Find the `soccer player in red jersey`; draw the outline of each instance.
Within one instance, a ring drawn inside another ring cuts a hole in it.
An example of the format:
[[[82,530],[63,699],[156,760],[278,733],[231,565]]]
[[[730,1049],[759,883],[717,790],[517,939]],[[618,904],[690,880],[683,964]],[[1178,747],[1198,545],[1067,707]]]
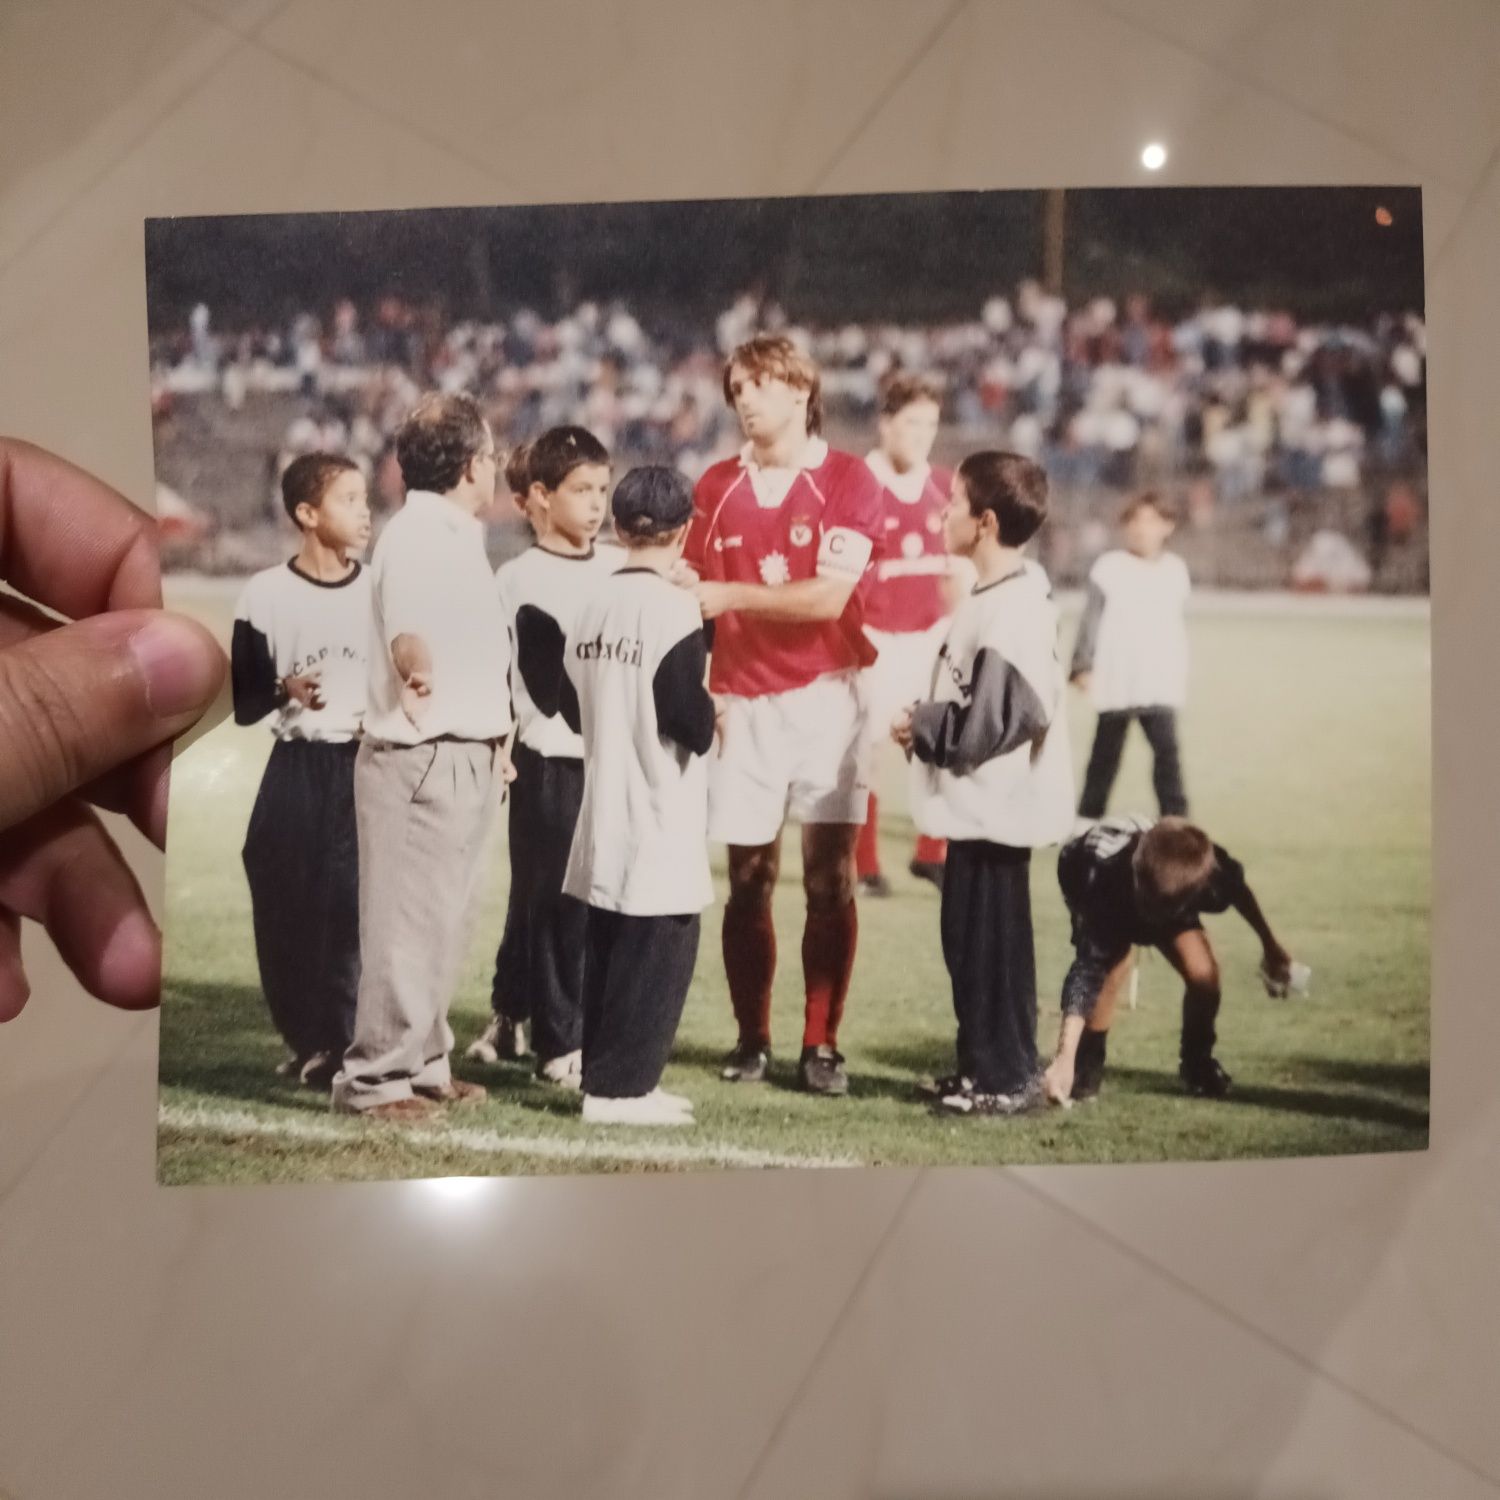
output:
[[[883,549],[874,569],[866,604],[866,624],[879,655],[865,676],[871,723],[881,730],[897,711],[930,695],[933,669],[957,595],[953,558],[944,551],[943,515],[952,485],[952,471],[929,464],[940,421],[940,389],[930,379],[899,371],[883,384],[880,398],[879,445],[865,461],[884,489]],[[876,897],[889,894],[890,885],[881,871],[878,848],[878,799],[873,789],[856,850],[856,868],[860,889]],[[919,835],[910,868],[913,874],[940,886],[947,846],[943,840]]]
[[[820,382],[816,366],[788,338],[761,335],[737,347],[725,368],[723,388],[748,440],[739,455],[710,466],[698,483],[685,557],[698,574],[703,615],[715,623],[710,685],[722,708],[722,745],[710,762],[710,837],[728,844],[730,891],[723,922],[723,953],[739,1037],[722,1070],[725,1080],[754,1083],[766,1077],[770,1054],[770,1007],[777,952],[771,902],[779,871],[782,829],[789,814],[801,821],[806,915],[802,944],[806,1002],[799,1082],[806,1091],[828,1095],[847,1094],[848,1082],[836,1041],[857,947],[854,847],[867,810],[870,737],[860,674],[876,654],[863,630],[863,590],[882,532],[882,487],[861,458],[831,449],[823,439]]]

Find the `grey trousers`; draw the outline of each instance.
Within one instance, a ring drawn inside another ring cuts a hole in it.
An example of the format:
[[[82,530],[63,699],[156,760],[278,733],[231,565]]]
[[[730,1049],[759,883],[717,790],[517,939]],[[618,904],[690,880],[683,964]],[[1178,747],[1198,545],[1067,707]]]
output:
[[[351,1113],[412,1096],[414,1089],[441,1088],[449,1082],[453,1037],[447,1015],[471,935],[486,846],[501,791],[494,747],[488,743],[437,741],[409,747],[368,740],[359,749],[355,771],[355,798],[360,862],[359,903],[362,966],[353,1037],[333,1086],[332,1108]]]

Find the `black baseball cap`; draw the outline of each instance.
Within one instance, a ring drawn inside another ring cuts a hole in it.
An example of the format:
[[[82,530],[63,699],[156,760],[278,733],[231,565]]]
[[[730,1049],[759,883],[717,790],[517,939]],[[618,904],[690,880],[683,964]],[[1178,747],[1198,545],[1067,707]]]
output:
[[[685,476],[671,467],[652,465],[634,468],[624,475],[615,488],[612,501],[612,512],[616,528],[622,536],[638,540],[646,540],[671,533],[689,521],[693,511],[693,493],[691,484]]]

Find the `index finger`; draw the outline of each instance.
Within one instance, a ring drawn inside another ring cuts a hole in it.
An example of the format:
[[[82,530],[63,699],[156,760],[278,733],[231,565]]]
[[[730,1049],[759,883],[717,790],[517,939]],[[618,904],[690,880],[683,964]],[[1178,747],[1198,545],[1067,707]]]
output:
[[[112,488],[76,466],[29,443],[0,436],[0,577],[30,598],[74,620],[116,609],[161,607],[160,570],[152,518]]]

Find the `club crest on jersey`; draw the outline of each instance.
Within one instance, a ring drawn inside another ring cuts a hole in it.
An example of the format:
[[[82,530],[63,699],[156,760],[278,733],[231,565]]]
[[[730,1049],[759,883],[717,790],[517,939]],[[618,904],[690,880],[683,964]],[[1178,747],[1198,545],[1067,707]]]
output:
[[[809,522],[801,518],[792,523],[789,534],[792,545],[799,548],[809,546],[813,539],[813,531]]]
[[[776,585],[788,582],[790,578],[790,569],[786,557],[779,552],[773,551],[762,558],[759,569],[763,582],[768,585]]]

